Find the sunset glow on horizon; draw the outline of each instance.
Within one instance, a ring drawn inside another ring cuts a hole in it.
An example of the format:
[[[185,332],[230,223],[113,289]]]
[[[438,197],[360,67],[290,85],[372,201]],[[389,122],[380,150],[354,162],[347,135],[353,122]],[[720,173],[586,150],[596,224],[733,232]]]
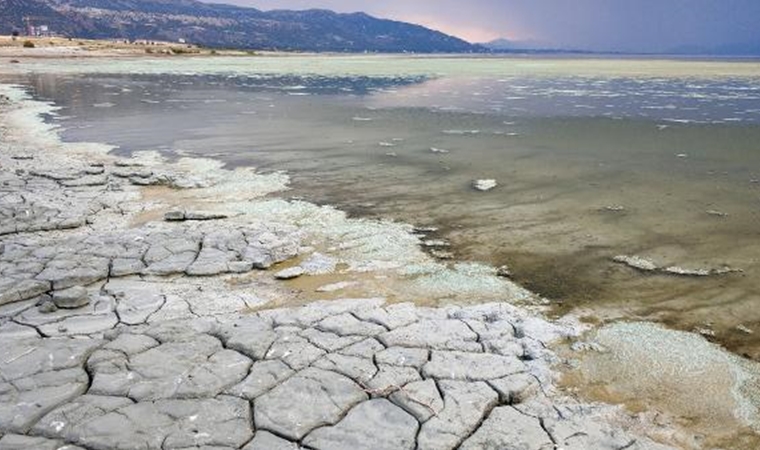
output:
[[[347,13],[361,11],[377,17],[415,23],[453,35],[474,43],[480,43],[502,38],[514,41],[538,42],[547,47],[599,51],[648,52],[665,52],[681,48],[718,48],[735,46],[760,49],[760,29],[755,25],[760,15],[760,0],[641,0],[634,2],[618,0],[536,0],[529,2],[521,0],[471,0],[464,6],[460,0],[387,0],[383,2],[336,0],[202,0],[215,3],[229,3],[266,10],[279,9],[301,10],[318,8]]]

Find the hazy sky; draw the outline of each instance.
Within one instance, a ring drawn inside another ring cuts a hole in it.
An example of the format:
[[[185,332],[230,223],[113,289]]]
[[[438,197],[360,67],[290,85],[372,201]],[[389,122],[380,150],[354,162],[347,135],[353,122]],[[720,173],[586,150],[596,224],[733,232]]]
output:
[[[202,0],[208,2],[237,4],[265,9],[294,9],[325,8],[345,12],[364,11],[373,15],[418,23],[476,42],[481,42],[501,37],[517,40],[532,40],[555,46],[594,50],[661,51],[684,45],[716,45],[736,43],[760,43],[760,0],[465,0],[376,0],[372,1],[328,0]]]

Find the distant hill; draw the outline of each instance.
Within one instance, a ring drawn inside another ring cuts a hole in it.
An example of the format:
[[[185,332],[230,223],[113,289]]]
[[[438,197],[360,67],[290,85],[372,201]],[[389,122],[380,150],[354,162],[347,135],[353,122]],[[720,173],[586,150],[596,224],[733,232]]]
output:
[[[550,47],[546,44],[538,41],[530,40],[511,40],[504,38],[499,38],[479,45],[491,51],[498,52],[506,52],[528,50],[542,50]]]
[[[290,11],[286,10],[266,11],[227,5],[207,4],[192,0],[0,0],[0,34],[9,34],[15,30],[21,31],[25,29],[24,17],[30,17],[35,25],[48,25],[53,32],[64,36],[99,39],[142,39],[168,41],[183,39],[188,42],[210,47],[277,50],[359,52],[467,53],[483,51],[483,48],[452,36],[414,24],[380,19],[362,13],[342,14],[324,10]]]

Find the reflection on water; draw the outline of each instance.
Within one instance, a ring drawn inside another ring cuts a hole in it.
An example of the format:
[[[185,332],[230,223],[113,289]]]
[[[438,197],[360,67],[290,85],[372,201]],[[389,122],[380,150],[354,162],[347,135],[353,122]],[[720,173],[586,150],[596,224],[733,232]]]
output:
[[[564,72],[554,63],[549,69],[522,73],[511,66],[501,75],[490,60],[452,71],[453,75],[436,75],[443,63],[432,59],[430,70],[351,74],[247,73],[239,68],[229,74],[181,75],[40,75],[27,78],[38,95],[64,106],[59,119],[67,139],[105,141],[119,146],[118,153],[157,148],[168,153],[210,155],[234,165],[252,165],[265,169],[291,171],[295,194],[318,202],[331,203],[358,214],[383,216],[441,228],[441,236],[453,241],[456,257],[509,265],[517,280],[552,300],[558,314],[579,307],[598,318],[641,316],[687,330],[700,330],[739,353],[760,360],[760,228],[760,80],[744,65],[699,63],[702,78],[689,75],[681,63],[659,63],[648,75],[625,61],[626,70],[608,68],[618,62],[596,62],[596,72],[570,59]],[[610,261],[617,254],[646,256],[659,264],[696,268],[736,267],[744,272],[701,278],[642,273]],[[495,178],[500,187],[485,194],[471,189],[472,179]]]

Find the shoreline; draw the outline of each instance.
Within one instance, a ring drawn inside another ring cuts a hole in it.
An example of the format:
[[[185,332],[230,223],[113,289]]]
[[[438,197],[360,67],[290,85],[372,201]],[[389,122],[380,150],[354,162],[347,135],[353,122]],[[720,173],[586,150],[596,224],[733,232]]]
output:
[[[168,55],[160,51],[173,48],[185,48],[189,50],[178,54],[183,56],[250,56],[254,54],[258,56],[298,56],[313,55],[330,56],[351,55],[362,56],[367,54],[360,52],[334,52],[280,51],[253,49],[213,48],[184,43],[157,41],[151,44],[143,40],[133,43],[128,43],[118,39],[89,39],[81,38],[16,36],[15,40],[11,35],[0,35],[0,56],[11,57],[51,57],[84,56],[96,57],[113,56],[146,56],[146,49],[156,50],[155,56]],[[575,59],[596,60],[601,59],[682,61],[686,62],[715,61],[756,63],[760,61],[760,55],[721,55],[648,53],[614,53],[552,50],[518,50],[516,51],[495,51],[483,53],[422,53],[413,55],[422,58],[445,58],[450,57],[475,58],[556,59]],[[34,50],[22,47],[23,41],[32,41],[39,48],[58,49],[51,54],[34,55]],[[409,56],[403,53],[370,53],[379,56]]]
[[[116,343],[135,336],[157,340],[157,344],[125,351],[135,359],[172,343],[218,336],[225,348],[232,348],[226,325],[237,320],[267,323],[277,345],[277,330],[298,341],[298,352],[313,351],[318,355],[305,361],[286,361],[295,349],[284,343],[283,364],[293,372],[325,367],[329,358],[363,357],[339,353],[347,346],[317,345],[302,334],[317,333],[348,342],[361,337],[393,349],[420,348],[428,353],[428,361],[400,376],[396,365],[381,366],[367,384],[382,374],[387,380],[370,389],[393,388],[400,380],[421,389],[433,382],[445,385],[440,414],[446,414],[445,398],[478,390],[489,399],[480,410],[464,414],[474,422],[459,432],[468,440],[498,434],[498,421],[524,407],[518,418],[537,441],[574,440],[579,430],[597,439],[648,443],[647,439],[620,438],[618,428],[645,428],[640,419],[627,415],[618,407],[578,403],[562,396],[554,389],[556,355],[546,348],[549,342],[579,334],[578,325],[547,322],[532,313],[505,303],[463,307],[425,308],[403,303],[384,306],[385,300],[372,299],[309,303],[304,308],[268,309],[252,315],[240,312],[267,306],[261,298],[289,298],[298,282],[277,282],[275,271],[297,262],[304,271],[338,271],[340,275],[376,273],[383,285],[391,272],[409,273],[424,291],[433,284],[451,289],[462,281],[482,280],[475,291],[466,289],[464,295],[477,295],[477,289],[492,289],[495,281],[512,291],[512,299],[530,295],[483,267],[450,268],[437,266],[421,251],[411,226],[350,218],[331,208],[263,197],[285,188],[288,179],[282,174],[258,175],[249,170],[224,171],[214,161],[183,159],[172,165],[147,152],[129,161],[107,155],[107,147],[96,144],[65,144],[56,139],[54,128],[39,121],[39,115],[54,108],[31,99],[16,88],[2,88],[9,98],[3,108],[7,150],[2,157],[4,177],[27,180],[21,185],[6,179],[12,197],[25,188],[23,203],[32,202],[44,226],[25,232],[8,232],[3,236],[4,252],[20,251],[3,262],[4,276],[11,276],[11,286],[32,269],[20,266],[19,257],[32,247],[38,255],[60,255],[62,242],[80,249],[71,259],[91,251],[91,259],[66,265],[53,260],[42,263],[48,285],[17,293],[17,302],[4,293],[2,334],[11,339],[13,356],[1,369],[7,380],[12,369],[33,377],[48,377],[62,369],[28,367],[27,355],[52,351],[48,346],[87,341],[87,349],[75,358],[89,381],[64,380],[54,388],[68,393],[46,405],[43,411],[24,412],[5,402],[15,418],[0,427],[7,433],[29,433],[75,444],[86,444],[68,424],[60,431],[40,430],[43,416],[55,415],[57,411],[124,392],[124,381],[111,385],[120,375],[117,366],[95,364]],[[133,228],[133,219],[146,211],[177,212],[177,205],[167,205],[160,195],[147,202],[143,199],[143,184],[171,185],[183,206],[203,205],[204,210],[181,209],[201,217],[227,215],[225,219],[150,222]],[[209,236],[226,228],[225,221],[235,223],[231,231],[274,234],[259,242],[258,253],[202,257],[213,241]],[[167,251],[146,267],[136,268],[148,255],[126,262],[117,255],[106,263],[106,272],[99,271],[97,259],[104,259],[102,245],[147,241]],[[142,375],[139,385],[153,386],[147,398],[167,400],[199,396],[216,401],[223,392],[179,394],[166,385],[165,374]],[[337,239],[326,231],[339,225],[341,237],[365,233],[324,250],[334,254],[319,256],[313,245]],[[251,367],[281,360],[264,352],[239,363]],[[335,423],[357,404],[378,403],[378,399],[347,403],[329,423]],[[18,387],[13,400],[34,398],[39,393]],[[87,303],[73,310],[56,305],[85,298]],[[193,330],[191,338],[175,330],[169,339],[162,332],[177,327]],[[372,315],[392,316],[404,310],[405,320],[372,319]],[[489,374],[470,374],[471,365],[481,363]],[[297,375],[270,387],[270,398]],[[285,264],[270,270],[252,270],[280,260]],[[330,366],[320,376],[330,376],[347,368]],[[498,379],[511,386],[502,393],[493,389]],[[543,421],[559,421],[554,432],[545,431]],[[207,201],[221,198],[229,201],[218,209]],[[191,234],[199,235],[200,245],[186,242]],[[429,422],[417,418],[417,430],[424,430]],[[215,379],[230,376],[214,366]],[[245,380],[223,383],[228,390]],[[103,384],[97,397],[91,390],[103,380]],[[38,309],[51,308],[52,301],[58,311],[44,313]],[[337,317],[349,322],[325,325]],[[572,420],[555,413],[564,408]],[[233,376],[248,379],[250,372]],[[652,443],[639,448],[661,448]],[[187,277],[188,271],[205,277]],[[136,400],[128,387],[126,397]],[[92,207],[96,197],[101,209]],[[386,333],[392,338],[373,338]]]
[[[330,274],[311,273],[287,282],[272,280],[273,270],[263,272],[249,271],[245,275],[216,275],[201,281],[182,272],[169,276],[177,278],[159,289],[170,289],[175,296],[193,296],[188,290],[177,289],[176,283],[192,283],[194,288],[230,290],[230,280],[212,282],[212,278],[235,278],[236,286],[265,293],[254,298],[236,298],[237,291],[218,302],[231,301],[235,306],[232,313],[221,305],[219,310],[188,305],[187,309],[203,316],[235,314],[242,310],[259,314],[269,308],[307,305],[314,299],[375,297],[382,294],[390,303],[414,300],[420,305],[436,304],[435,298],[447,298],[456,289],[471,282],[473,276],[479,280],[474,289],[458,294],[490,301],[516,297],[537,299],[517,286],[505,291],[491,289],[505,281],[495,277],[494,270],[485,266],[461,264],[443,269],[422,252],[412,226],[378,220],[346,219],[344,214],[330,207],[320,207],[304,202],[262,197],[269,194],[281,198],[287,187],[287,176],[278,172],[263,176],[245,169],[231,171],[223,170],[217,161],[183,158],[176,164],[166,163],[157,153],[143,152],[131,160],[124,160],[107,154],[108,149],[98,144],[62,143],[53,138],[53,126],[36,123],[30,115],[26,133],[40,127],[46,129],[37,136],[43,139],[38,148],[45,155],[52,148],[66,148],[64,156],[74,149],[89,148],[78,157],[104,159],[102,178],[81,180],[80,173],[65,173],[63,178],[55,180],[59,185],[84,183],[75,188],[99,190],[103,179],[110,185],[112,181],[130,195],[137,196],[127,202],[128,208],[124,209],[122,199],[117,201],[120,213],[115,215],[105,209],[92,214],[96,219],[70,231],[54,230],[42,233],[58,237],[83,232],[100,232],[111,227],[140,230],[144,226],[149,233],[142,236],[139,231],[132,238],[150,238],[151,232],[165,232],[177,223],[162,222],[163,213],[178,212],[197,214],[222,214],[230,217],[205,221],[190,220],[179,224],[201,234],[201,249],[208,230],[220,223],[248,224],[252,217],[268,217],[283,227],[277,232],[318,236],[317,240],[334,245],[299,245],[299,253],[276,268],[300,266],[316,253],[345,252]],[[603,354],[589,339],[590,347],[585,347],[586,343],[577,339],[581,331],[579,324],[570,322],[567,330],[560,333],[561,341],[572,335],[579,345],[567,358],[570,362],[586,357],[584,353]],[[660,418],[644,417],[643,422],[655,422],[644,425],[633,418],[633,428],[640,427],[671,442],[672,432],[670,425],[662,426]],[[446,313],[447,321],[451,314],[467,314],[478,308],[474,306],[461,307],[462,313],[452,313],[450,307],[425,308],[422,316]],[[396,240],[402,243],[368,263],[365,249],[375,250]],[[549,351],[543,363],[563,366],[568,363]],[[700,448],[693,437],[680,436],[673,440],[686,447],[685,440],[691,440],[689,448]],[[35,160],[8,160],[6,154],[3,159],[22,168],[34,164]],[[609,393],[598,397],[629,405],[629,400]],[[367,234],[388,232],[380,241],[364,242]],[[628,414],[612,408],[613,421],[631,419]],[[37,115],[51,108],[26,98],[27,106],[38,107]],[[335,288],[343,282],[360,284],[341,285],[337,291],[314,292],[321,287]],[[59,168],[51,161],[52,172],[30,178],[50,178]],[[220,195],[227,202],[221,206],[210,203]],[[339,227],[343,235],[338,237],[331,234],[329,228]],[[340,238],[351,235],[351,242],[344,248]],[[82,169],[81,160],[64,161]],[[241,175],[232,183],[226,182],[230,174]],[[251,204],[238,200],[242,191]],[[409,258],[399,262],[394,258],[402,254]],[[372,232],[360,230],[366,225],[372,225]],[[526,306],[535,314],[542,308]],[[377,308],[376,304],[370,302],[362,307]],[[397,286],[394,277],[404,279]],[[741,394],[732,393],[728,396],[741,398]],[[439,351],[435,344],[427,350]],[[318,257],[316,262],[324,264],[325,260]],[[487,322],[488,312],[480,317]],[[153,172],[147,176],[140,176],[145,171]],[[307,248],[305,254],[300,254],[301,247]],[[141,283],[146,274],[138,274]],[[507,315],[523,314],[510,311]],[[157,184],[145,188],[142,184]],[[266,297],[267,303],[262,302],[260,297]],[[405,293],[406,298],[399,296],[399,292]],[[352,239],[357,232],[360,239]],[[456,301],[449,300],[449,304],[456,305]],[[361,245],[352,248],[358,240]],[[149,279],[154,283],[161,279]],[[63,199],[55,198],[52,203]]]

